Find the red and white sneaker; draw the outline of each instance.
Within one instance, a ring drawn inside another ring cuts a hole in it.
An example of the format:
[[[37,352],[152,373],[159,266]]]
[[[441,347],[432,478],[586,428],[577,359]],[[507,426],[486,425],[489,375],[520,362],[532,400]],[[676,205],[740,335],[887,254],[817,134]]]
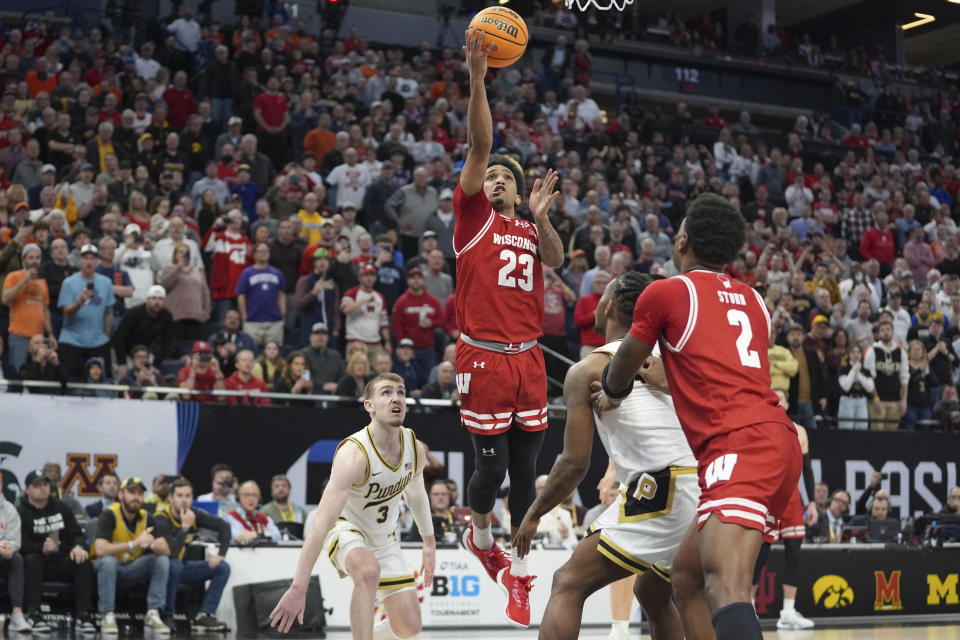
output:
[[[484,568],[492,580],[497,581],[498,574],[501,570],[510,566],[510,561],[495,542],[490,550],[483,550],[477,547],[472,540],[473,527],[470,523],[462,535],[462,542],[465,548],[480,560]]]
[[[507,604],[504,612],[509,623],[518,628],[528,628],[530,623],[530,611],[529,592],[533,586],[533,581],[536,576],[525,576],[519,577],[511,575],[508,567],[501,570],[498,576],[497,581],[507,596]]]

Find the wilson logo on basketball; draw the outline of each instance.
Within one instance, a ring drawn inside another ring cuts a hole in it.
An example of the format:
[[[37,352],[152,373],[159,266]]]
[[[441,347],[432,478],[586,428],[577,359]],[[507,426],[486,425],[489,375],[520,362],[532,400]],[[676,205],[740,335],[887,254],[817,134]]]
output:
[[[516,37],[518,35],[519,31],[517,27],[506,22],[485,16],[480,17],[480,23],[493,25],[498,31],[503,32],[512,37]]]

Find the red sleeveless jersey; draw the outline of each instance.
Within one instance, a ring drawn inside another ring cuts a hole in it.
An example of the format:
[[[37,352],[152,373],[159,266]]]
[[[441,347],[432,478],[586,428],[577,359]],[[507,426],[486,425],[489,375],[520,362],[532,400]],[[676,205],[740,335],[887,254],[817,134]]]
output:
[[[770,385],[769,365],[767,356],[770,330],[770,318],[762,298],[754,289],[721,273],[706,271],[695,271],[651,283],[637,300],[630,334],[647,345],[660,341],[661,352],[677,415],[693,452],[698,458],[711,439],[753,424],[779,422],[793,428]]]
[[[482,189],[472,196],[465,195],[458,183],[454,195],[455,226],[453,243],[456,256],[456,316],[458,329],[472,339],[508,343],[518,343],[535,340],[541,335],[544,310],[544,295],[542,266],[538,251],[539,237],[535,225],[519,218],[507,218],[494,211]]]

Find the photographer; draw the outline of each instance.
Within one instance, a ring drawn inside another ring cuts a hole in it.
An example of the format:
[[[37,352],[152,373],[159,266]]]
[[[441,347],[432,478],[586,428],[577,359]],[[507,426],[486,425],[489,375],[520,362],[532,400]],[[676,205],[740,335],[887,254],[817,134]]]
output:
[[[59,347],[66,373],[69,378],[83,378],[85,361],[92,356],[104,358],[106,377],[111,377],[109,346],[109,335],[112,331],[114,297],[113,284],[108,278],[95,272],[99,253],[93,244],[81,247],[81,271],[64,279],[58,302],[64,318]]]
[[[144,345],[140,344],[133,347],[129,353],[131,365],[124,376],[118,383],[140,388],[150,386],[165,386],[165,381],[160,371],[150,364],[150,350]],[[142,391],[132,391],[128,393],[129,398],[139,399],[145,396]]]
[[[211,482],[212,488],[211,492],[196,497],[197,502],[218,502],[218,514],[222,517],[236,507],[236,479],[231,467],[227,464],[219,463],[212,466],[211,471]]]
[[[213,356],[210,346],[207,342],[200,341],[194,344],[191,364],[181,369],[177,375],[177,386],[183,389],[202,391],[221,390],[225,388],[223,374],[220,370],[219,364]],[[184,396],[184,401],[209,402],[215,402],[214,396],[206,394]]]
[[[869,485],[865,489],[855,504],[855,515],[869,515],[873,499],[876,493],[881,491],[881,483],[886,475],[878,471],[874,471],[871,476]]]
[[[152,261],[152,240],[148,235],[145,239],[141,227],[134,223],[130,223],[125,226],[123,233],[123,246],[118,247],[114,259],[114,264],[121,267],[129,274],[133,287],[133,294],[127,302],[129,308],[145,303],[155,279]]]
[[[59,389],[51,388],[28,388],[31,393],[44,393],[58,395],[64,395],[67,377],[56,350],[53,346],[53,342],[41,334],[37,334],[31,338],[28,348],[28,356],[27,360],[20,369],[20,378],[26,380],[30,380],[58,382],[62,385]]]

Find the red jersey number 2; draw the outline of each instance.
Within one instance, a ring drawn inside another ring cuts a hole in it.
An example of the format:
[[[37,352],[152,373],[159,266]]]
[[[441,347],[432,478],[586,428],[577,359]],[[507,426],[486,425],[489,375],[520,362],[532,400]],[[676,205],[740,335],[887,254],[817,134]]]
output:
[[[533,290],[534,256],[528,253],[518,253],[510,249],[503,249],[500,253],[499,258],[506,263],[500,268],[498,276],[498,285],[510,288],[518,288],[528,292]],[[519,266],[519,275],[517,272]]]
[[[755,368],[761,368],[761,362],[758,352],[749,348],[753,337],[753,332],[748,315],[744,312],[738,309],[730,309],[727,313],[727,318],[730,326],[740,326],[740,334],[736,341],[736,347],[742,365],[746,367]]]

